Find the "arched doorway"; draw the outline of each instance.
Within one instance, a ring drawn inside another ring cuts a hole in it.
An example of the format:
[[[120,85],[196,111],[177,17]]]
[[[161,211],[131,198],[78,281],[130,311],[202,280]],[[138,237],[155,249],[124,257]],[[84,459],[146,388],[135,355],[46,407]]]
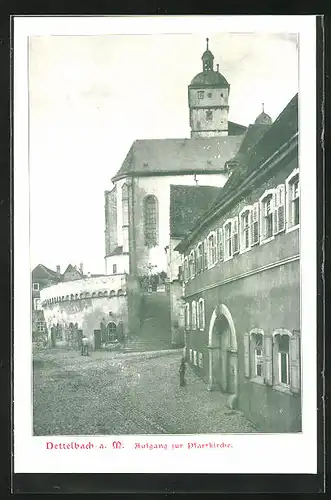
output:
[[[107,324],[106,333],[106,341],[109,342],[115,342],[116,339],[117,341],[117,328],[115,323],[114,322],[110,322]]]
[[[224,393],[237,394],[238,386],[238,364],[237,341],[234,323],[229,310],[223,303],[215,308],[211,318],[209,329],[209,389],[215,389],[220,388]]]

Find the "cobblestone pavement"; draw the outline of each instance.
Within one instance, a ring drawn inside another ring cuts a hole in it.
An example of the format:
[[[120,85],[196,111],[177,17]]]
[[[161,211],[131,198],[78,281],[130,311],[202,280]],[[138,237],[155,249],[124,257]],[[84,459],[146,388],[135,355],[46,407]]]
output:
[[[226,407],[227,396],[219,392],[208,392],[205,383],[188,367],[186,374],[187,385],[180,388],[178,371],[182,350],[127,354],[123,353],[93,352],[90,357],[80,356],[79,352],[54,349],[34,353],[34,435],[91,435],[146,434],[245,433],[257,432],[253,425],[238,411],[233,411]]]

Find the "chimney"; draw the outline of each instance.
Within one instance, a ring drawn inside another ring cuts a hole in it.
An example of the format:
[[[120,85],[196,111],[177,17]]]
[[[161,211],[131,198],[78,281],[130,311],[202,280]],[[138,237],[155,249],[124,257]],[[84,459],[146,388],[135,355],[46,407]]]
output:
[[[83,276],[84,273],[83,272],[83,263],[80,263],[79,269],[80,267],[80,272]]]
[[[56,273],[59,278],[61,274],[61,272],[60,265],[57,265],[56,268]]]
[[[217,72],[219,72],[219,64],[216,65],[217,69]]]

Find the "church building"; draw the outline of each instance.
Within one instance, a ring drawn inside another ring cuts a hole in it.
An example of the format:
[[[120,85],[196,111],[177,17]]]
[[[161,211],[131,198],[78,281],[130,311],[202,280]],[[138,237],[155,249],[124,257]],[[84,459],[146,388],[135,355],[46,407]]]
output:
[[[200,190],[204,187],[223,187],[229,176],[228,162],[236,156],[245,137],[247,127],[230,121],[230,84],[219,69],[219,63],[214,68],[214,56],[209,48],[209,39],[202,57],[202,71],[197,74],[188,85],[189,122],[191,131],[190,138],[136,140],[132,145],[122,165],[112,179],[113,188],[105,192],[105,275],[114,275],[124,273],[133,277],[139,282],[143,297],[140,327],[140,335],[155,336],[154,326],[159,329],[162,322],[163,336],[167,338],[170,346],[184,345],[184,329],[180,304],[180,290],[178,276],[181,271],[180,254],[174,250],[174,242],[185,235],[190,229],[195,218],[190,221],[186,218],[186,227],[180,226],[181,234],[175,236],[173,230],[177,223],[171,219],[177,212],[173,204],[179,202],[174,193],[190,193],[191,200],[195,199],[194,189],[201,191],[196,197],[201,207],[209,207],[208,190]],[[169,259],[177,264],[169,266]],[[158,292],[158,297],[150,297]],[[190,187],[189,191],[185,190],[185,186]]]
[[[202,56],[202,71],[194,77],[188,87],[189,120],[191,131],[191,138],[138,140],[133,143],[122,165],[112,180],[114,187],[105,193],[105,274],[115,274],[124,272],[140,276],[148,274],[152,268],[153,273],[167,273],[167,261],[165,249],[169,245],[170,227],[170,191],[172,185],[205,186],[223,186],[228,176],[225,166],[226,162],[235,155],[241,144],[246,127],[229,121],[229,100],[230,86],[226,79],[219,71],[219,65],[214,70],[214,57],[208,46],[207,38],[207,47]]]

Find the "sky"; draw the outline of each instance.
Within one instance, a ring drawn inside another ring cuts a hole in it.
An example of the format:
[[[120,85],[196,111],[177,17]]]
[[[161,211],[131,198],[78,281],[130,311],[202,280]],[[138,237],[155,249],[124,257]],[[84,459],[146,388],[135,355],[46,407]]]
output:
[[[104,273],[104,191],[112,188],[111,179],[119,169],[133,141],[137,139],[190,137],[187,87],[194,76],[202,70],[201,56],[206,46],[205,37],[210,36],[209,47],[215,57],[214,62],[230,84],[229,120],[248,126],[253,122],[265,103],[265,110],[274,121],[298,90],[298,44],[296,34],[223,33],[203,36],[190,34],[70,36],[42,36],[30,38],[29,54],[30,228],[30,255],[32,268],[41,263],[54,270],[58,264],[63,272],[69,263],[76,265],[83,263],[85,272]]]

